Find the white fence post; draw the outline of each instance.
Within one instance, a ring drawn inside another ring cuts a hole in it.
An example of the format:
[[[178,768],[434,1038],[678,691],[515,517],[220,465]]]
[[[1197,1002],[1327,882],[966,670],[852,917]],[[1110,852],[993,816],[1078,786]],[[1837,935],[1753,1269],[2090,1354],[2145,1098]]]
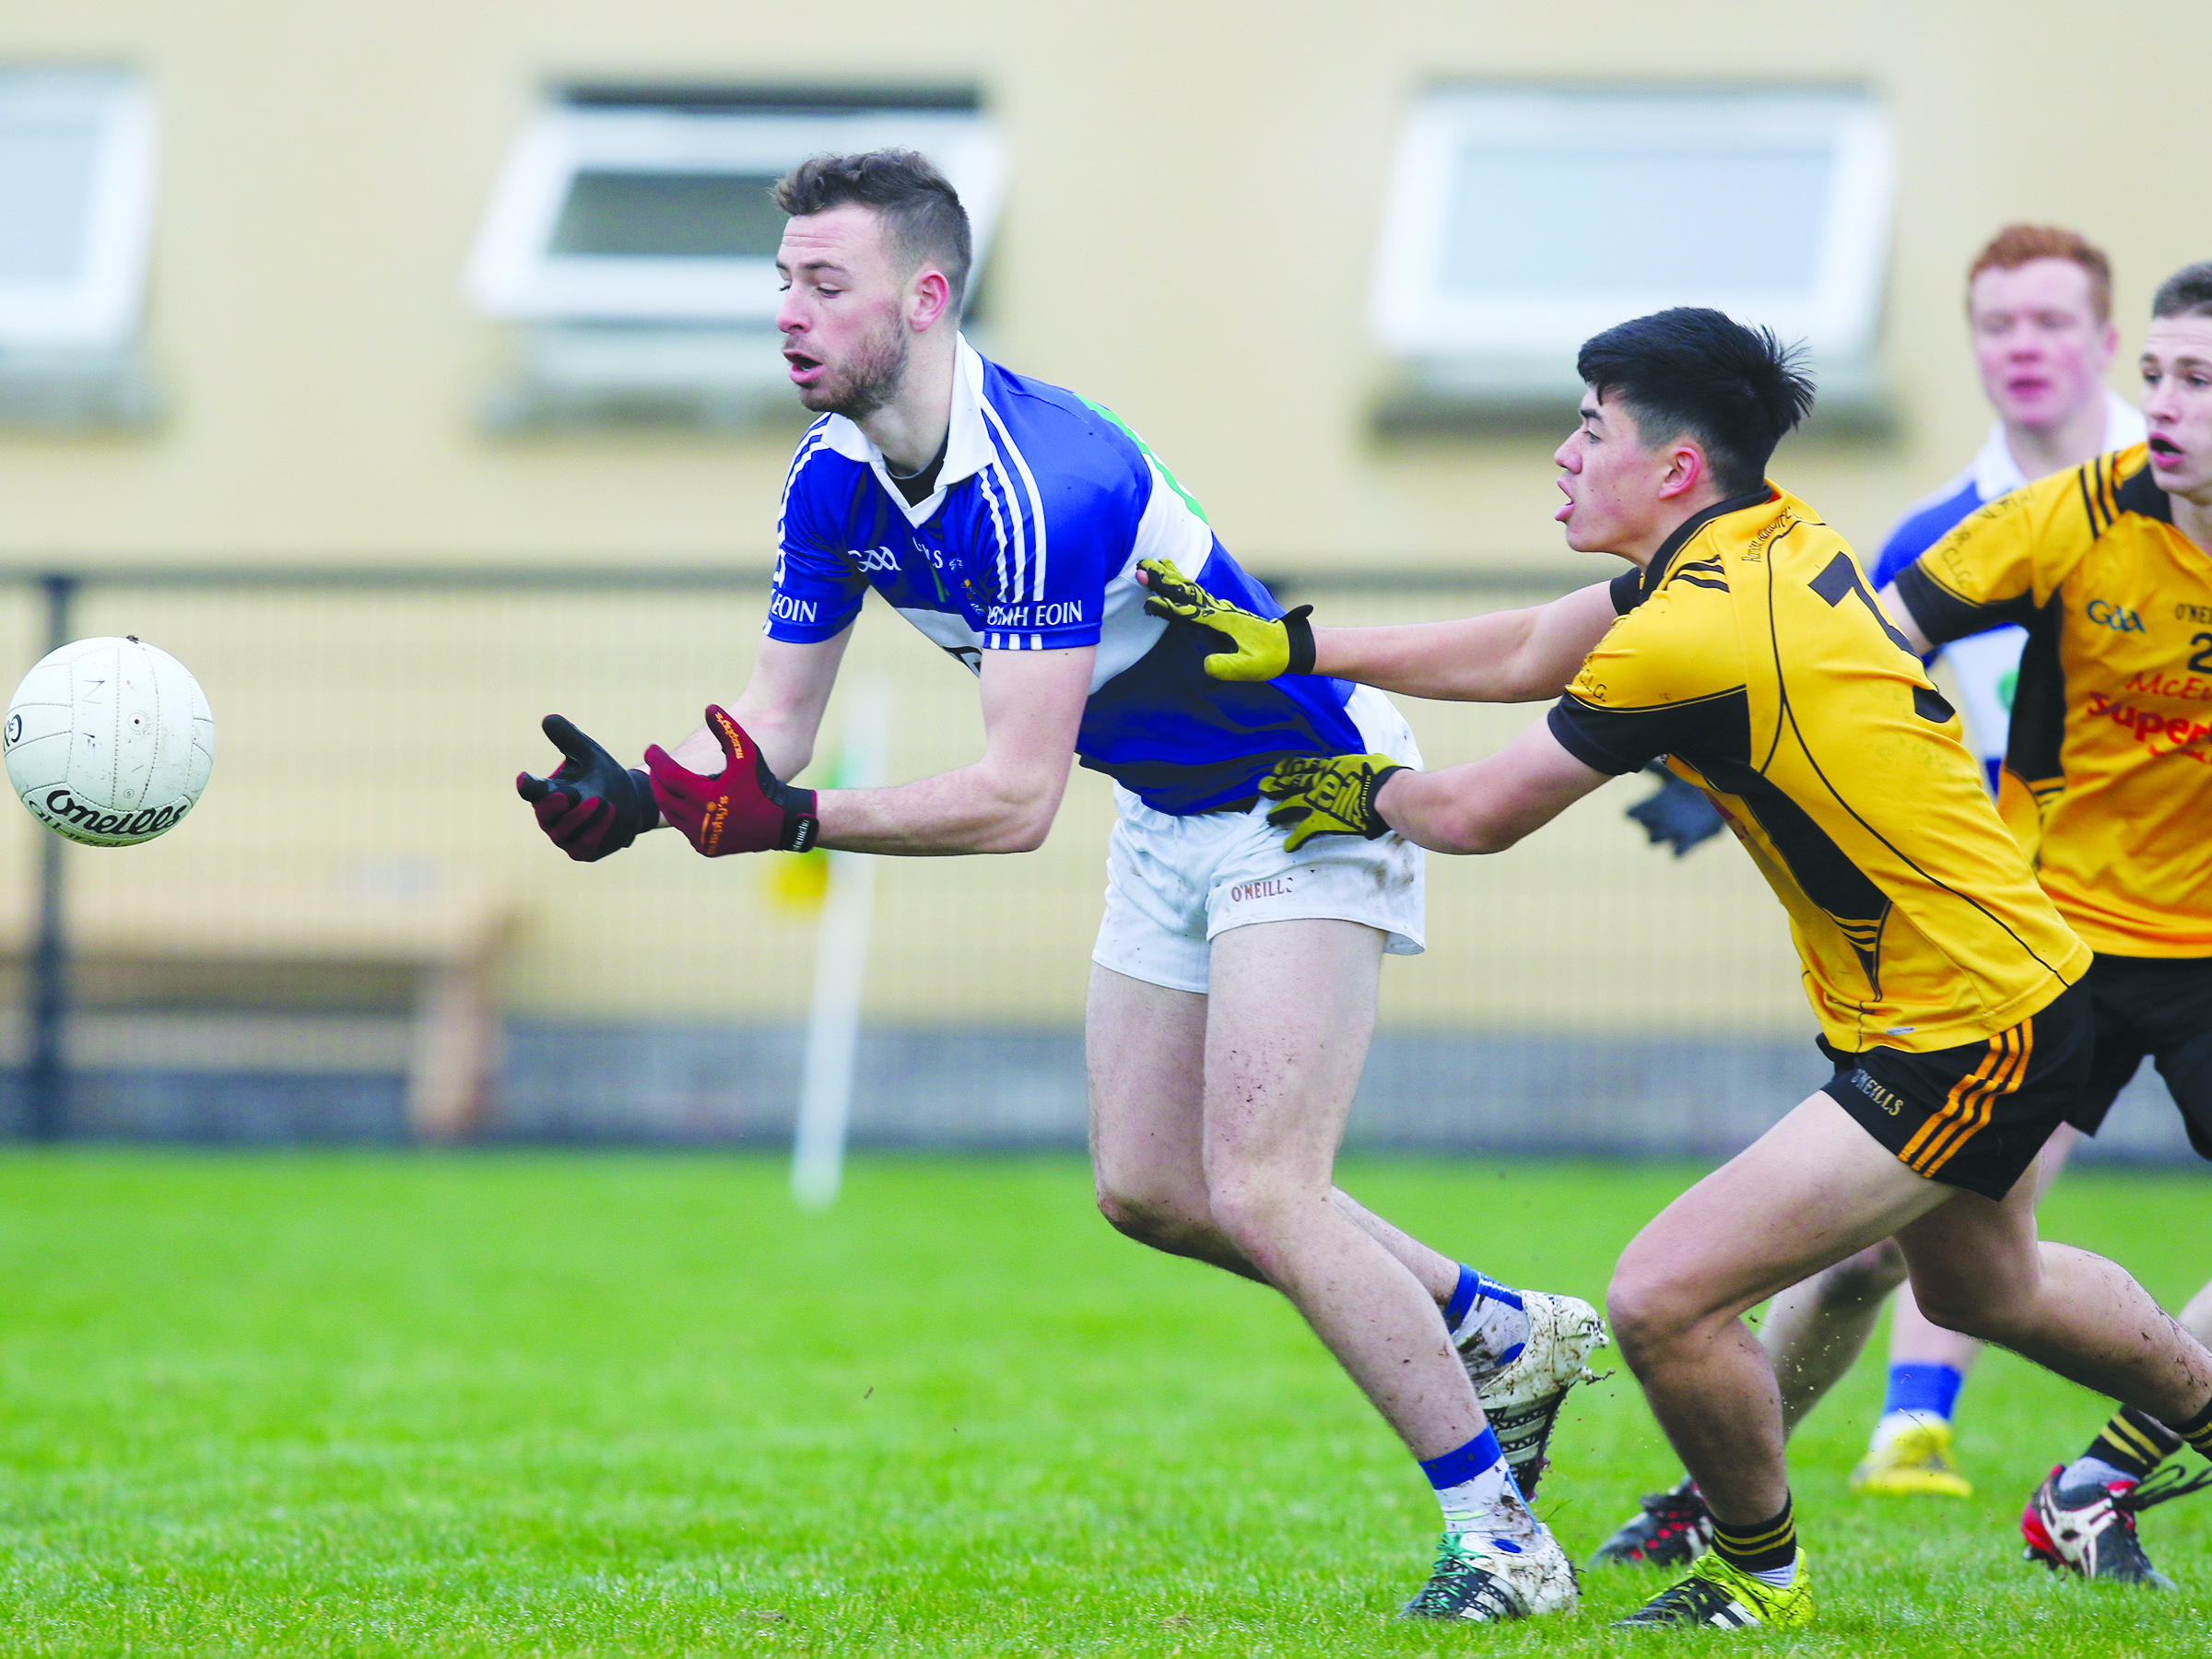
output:
[[[791,1189],[795,1204],[811,1212],[828,1208],[839,1194],[848,1136],[868,949],[877,860],[872,854],[830,851],[826,897],[818,927],[816,972],[793,1146]],[[835,783],[841,788],[881,787],[893,697],[888,679],[870,675],[852,684]]]

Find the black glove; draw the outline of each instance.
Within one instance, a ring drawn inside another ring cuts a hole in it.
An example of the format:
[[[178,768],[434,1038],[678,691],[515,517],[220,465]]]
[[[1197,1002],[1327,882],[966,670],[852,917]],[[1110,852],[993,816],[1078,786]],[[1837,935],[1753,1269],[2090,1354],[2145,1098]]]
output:
[[[562,751],[565,760],[547,778],[522,772],[516,778],[517,794],[533,806],[540,829],[573,860],[591,863],[630,845],[638,835],[659,825],[661,816],[646,772],[621,767],[606,750],[560,715],[547,715],[541,724],[546,736]]]
[[[1660,789],[1627,810],[1627,816],[1643,827],[1652,844],[1671,843],[1677,858],[1721,831],[1725,822],[1702,791],[1655,762],[1646,769],[1662,779]]]

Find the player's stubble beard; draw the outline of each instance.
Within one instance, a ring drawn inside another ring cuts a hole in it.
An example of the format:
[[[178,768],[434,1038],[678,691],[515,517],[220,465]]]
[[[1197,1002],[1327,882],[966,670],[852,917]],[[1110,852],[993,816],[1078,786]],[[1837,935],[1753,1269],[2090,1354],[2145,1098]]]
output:
[[[800,388],[800,401],[809,411],[839,415],[858,423],[886,406],[899,395],[909,363],[910,345],[906,331],[895,317],[877,334],[857,347],[849,364],[814,387]]]

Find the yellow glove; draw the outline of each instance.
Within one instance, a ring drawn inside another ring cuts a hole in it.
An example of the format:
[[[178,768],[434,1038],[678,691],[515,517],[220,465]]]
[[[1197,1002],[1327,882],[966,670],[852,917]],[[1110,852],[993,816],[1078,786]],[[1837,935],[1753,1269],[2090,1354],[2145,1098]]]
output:
[[[1209,653],[1203,661],[1206,674],[1225,681],[1265,681],[1285,674],[1311,674],[1315,663],[1310,606],[1301,606],[1277,620],[1269,620],[1218,598],[1183,575],[1171,560],[1145,559],[1138,564],[1148,579],[1145,612],[1171,621],[1205,628],[1227,640],[1230,649]]]
[[[1285,850],[1294,853],[1313,837],[1327,834],[1355,834],[1368,840],[1378,839],[1392,830],[1374,808],[1375,798],[1383,782],[1395,772],[1409,770],[1384,754],[1300,758],[1280,761],[1256,786],[1261,795],[1278,804],[1268,815],[1269,826],[1288,830]]]

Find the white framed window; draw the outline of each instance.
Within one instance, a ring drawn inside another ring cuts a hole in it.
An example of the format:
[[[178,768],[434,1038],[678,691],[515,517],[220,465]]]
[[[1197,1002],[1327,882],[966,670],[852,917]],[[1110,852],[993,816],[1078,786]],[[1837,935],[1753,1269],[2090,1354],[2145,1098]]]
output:
[[[132,345],[140,324],[152,223],[155,168],[152,103],[141,81],[129,72],[91,68],[0,67],[0,348],[38,352],[117,352]]]
[[[1371,332],[1384,349],[1404,359],[1459,364],[1456,377],[1467,391],[1573,388],[1572,356],[1583,340],[1610,324],[1672,305],[1708,305],[1805,343],[1827,370],[1868,362],[1875,345],[1890,227],[1893,157],[1886,115],[1868,95],[1843,89],[1726,90],[1460,86],[1423,93],[1405,121],[1390,175],[1370,309]]]
[[[765,89],[670,91],[579,88],[557,96],[535,115],[507,157],[467,268],[467,292],[486,315],[520,323],[607,323],[768,326],[780,301],[773,258],[783,223],[766,195],[774,181],[811,155],[901,146],[928,155],[958,189],[971,218],[979,270],[994,228],[1004,187],[1004,153],[996,129],[971,93]]]

